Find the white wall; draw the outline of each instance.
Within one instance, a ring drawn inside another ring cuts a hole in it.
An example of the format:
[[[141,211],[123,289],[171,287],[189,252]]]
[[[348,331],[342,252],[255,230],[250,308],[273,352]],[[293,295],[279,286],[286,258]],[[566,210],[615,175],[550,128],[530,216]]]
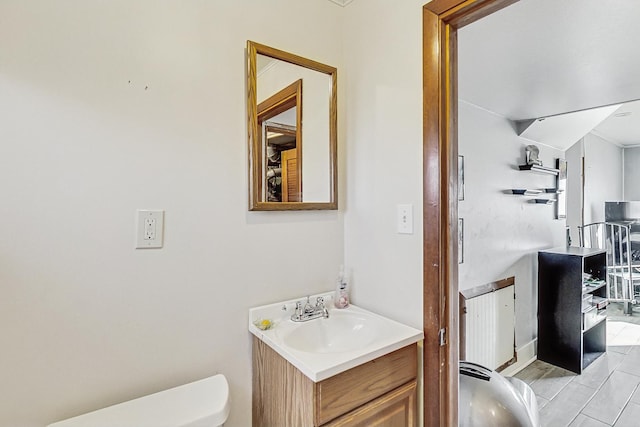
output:
[[[247,308],[331,288],[344,253],[342,212],[247,212],[247,156],[245,94],[245,47],[247,38],[342,68],[342,8],[328,1],[244,0],[231,2],[123,0],[105,2],[4,0],[0,4],[0,225],[0,367],[0,426],[40,427],[60,419],[221,372],[230,380],[232,408],[228,426],[250,426],[251,379],[250,336],[247,330]],[[134,250],[134,211],[141,208],[165,209],[165,247],[160,250]],[[417,202],[419,192],[413,191],[400,200]],[[413,118],[419,134],[420,110],[418,102]],[[420,77],[420,63],[410,63],[416,79]],[[412,17],[417,32],[419,13]],[[419,247],[417,232],[411,248]],[[286,19],[286,26],[272,24]]]
[[[345,32],[344,36],[345,72],[339,75],[339,85],[346,85],[347,93],[341,102],[346,103],[347,150],[346,154],[345,263],[352,273],[353,300],[358,304],[418,328],[422,328],[422,46],[422,5],[426,2],[416,0],[396,2],[381,0],[351,2],[345,9]],[[412,235],[396,234],[397,204],[413,204],[413,219],[414,231]]]
[[[509,189],[540,189],[555,186],[555,176],[546,174],[518,170],[517,165],[524,163],[524,149],[531,141],[518,137],[508,119],[462,101],[459,104],[459,154],[464,156],[465,170],[465,200],[459,203],[459,216],[464,219],[464,263],[459,265],[459,278],[461,291],[515,275],[516,309],[516,346],[521,347],[532,341],[537,335],[537,251],[543,249],[565,244],[565,220],[555,220],[555,206],[529,203],[529,197],[506,194]],[[555,165],[555,158],[564,158],[563,152],[539,144],[541,159],[545,166]]]
[[[623,194],[622,188],[623,180],[623,149],[591,133],[584,137],[585,178],[584,191],[584,220],[585,224],[604,221],[604,202],[622,200]]]
[[[640,201],[640,147],[633,147],[624,149],[624,200],[629,201]]]

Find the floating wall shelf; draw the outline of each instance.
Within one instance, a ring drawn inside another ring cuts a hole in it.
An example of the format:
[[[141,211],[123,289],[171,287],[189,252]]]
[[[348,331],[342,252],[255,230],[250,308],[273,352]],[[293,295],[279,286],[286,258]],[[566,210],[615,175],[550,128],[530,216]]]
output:
[[[545,188],[543,189],[514,189],[506,190],[506,192],[510,194],[530,196],[536,196],[542,194],[555,194],[560,193],[563,191],[558,189],[552,188]]]
[[[546,173],[554,175],[558,175],[559,173],[559,169],[546,167],[537,165],[531,165],[527,164],[525,165],[519,165],[519,170],[535,171],[538,172]]]
[[[543,192],[541,190],[527,189],[512,189],[510,190],[512,194],[520,195],[524,195],[531,196],[538,195]]]
[[[540,204],[551,204],[555,202],[557,200],[553,199],[541,199],[537,198],[531,200],[531,203]]]

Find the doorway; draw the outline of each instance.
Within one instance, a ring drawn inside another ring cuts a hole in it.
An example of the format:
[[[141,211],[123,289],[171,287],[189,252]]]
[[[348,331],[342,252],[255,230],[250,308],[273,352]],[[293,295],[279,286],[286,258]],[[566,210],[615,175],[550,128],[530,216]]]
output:
[[[458,226],[457,201],[458,183],[457,166],[458,162],[457,131],[457,29],[476,21],[518,1],[516,0],[434,0],[423,7],[423,234],[423,327],[425,336],[423,365],[424,403],[424,426],[458,426],[458,307],[457,246]]]

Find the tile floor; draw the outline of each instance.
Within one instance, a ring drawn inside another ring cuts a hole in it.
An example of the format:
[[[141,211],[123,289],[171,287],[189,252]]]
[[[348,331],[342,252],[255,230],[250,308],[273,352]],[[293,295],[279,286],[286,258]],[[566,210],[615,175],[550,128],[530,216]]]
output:
[[[607,324],[607,353],[596,360],[579,375],[541,361],[536,361],[515,375],[529,384],[537,396],[540,412],[541,427],[602,427],[606,426],[625,427],[640,427],[640,307],[636,306],[632,317],[622,314],[621,307],[610,303]]]

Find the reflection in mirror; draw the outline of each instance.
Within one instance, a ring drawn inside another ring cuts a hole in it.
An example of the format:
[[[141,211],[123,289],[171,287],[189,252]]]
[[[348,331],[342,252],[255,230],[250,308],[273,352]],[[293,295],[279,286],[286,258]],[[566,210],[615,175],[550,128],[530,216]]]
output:
[[[336,72],[335,68],[249,41],[248,46],[248,112],[250,163],[250,185],[249,198],[250,210],[278,210],[337,209],[336,150]]]
[[[264,122],[263,126],[265,138],[266,153],[265,160],[265,180],[266,202],[299,202],[301,198],[301,178],[297,154],[299,146],[296,145],[296,127],[280,123]]]
[[[272,95],[257,105],[258,125],[261,131],[262,160],[263,164],[261,178],[264,191],[263,200],[270,202],[300,202],[302,198],[302,173],[301,169],[302,149],[302,140],[301,136],[302,124],[301,116],[302,104],[302,80],[301,79]]]

